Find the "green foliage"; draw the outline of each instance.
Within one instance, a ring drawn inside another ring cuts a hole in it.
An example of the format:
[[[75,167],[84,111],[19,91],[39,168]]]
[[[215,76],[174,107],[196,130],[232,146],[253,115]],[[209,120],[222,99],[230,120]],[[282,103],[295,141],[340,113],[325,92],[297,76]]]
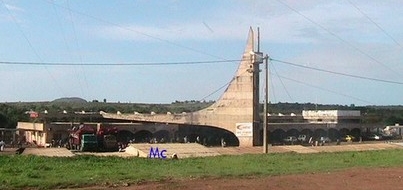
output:
[[[353,104],[349,106],[345,105],[325,105],[321,104],[305,103],[289,103],[285,102],[285,103],[280,102],[273,104],[269,103],[268,110],[271,113],[283,113],[287,114],[294,113],[300,113],[304,110],[359,110],[363,108],[365,109],[367,107],[358,107]],[[263,106],[261,106],[261,110],[263,110]]]
[[[132,113],[136,112],[143,113],[148,113],[153,112],[163,114],[169,112],[174,113],[191,112],[203,109],[214,103],[212,100],[208,102],[191,100],[192,101],[176,101],[169,104],[150,104],[128,103],[110,103],[105,100],[103,102],[97,101],[93,101],[89,102],[79,98],[63,98],[48,102],[24,102],[4,103],[0,104],[0,127],[13,128],[16,126],[18,121],[30,121],[29,115],[24,112],[29,111],[43,112],[45,109],[50,113],[62,113],[64,110],[70,113],[85,111],[88,112],[97,112],[102,111],[112,113],[119,111],[122,113]],[[288,114],[292,113],[299,114],[304,110],[328,110],[332,109],[343,110],[360,110],[362,115],[362,123],[381,123],[385,125],[393,125],[396,123],[403,123],[403,106],[365,106],[361,107],[354,105],[326,105],[307,103],[281,103],[269,104],[268,109],[269,113],[279,113]],[[48,116],[47,120],[83,122],[85,118],[64,118]],[[263,113],[263,104],[259,107]]]
[[[15,128],[18,121],[30,121],[31,119],[26,112],[29,111],[35,111],[42,114],[46,109],[49,113],[59,113],[59,115],[52,117],[51,114],[47,115],[47,120],[58,121],[65,121],[84,122],[84,118],[70,118],[72,117],[67,115],[61,118],[60,114],[64,111],[71,113],[84,111],[89,112],[97,112],[102,111],[112,113],[119,111],[123,113],[135,113],[133,112],[146,113],[154,112],[157,113],[168,113],[166,112],[176,113],[189,112],[199,110],[210,105],[212,103],[200,102],[196,102],[194,101],[185,103],[159,104],[146,104],[124,103],[109,103],[96,101],[90,102],[77,98],[63,98],[50,102],[22,102],[6,103],[0,104],[0,128],[4,127],[7,128]]]
[[[157,181],[167,179],[185,179],[197,177],[232,177],[255,176],[266,176],[301,173],[322,172],[341,170],[352,167],[386,167],[403,166],[403,149],[390,150],[357,152],[323,153],[313,154],[298,154],[294,153],[257,155],[225,156],[171,160],[148,159],[142,158],[101,157],[91,156],[80,156],[64,158],[16,155],[0,156],[0,163],[2,163],[2,167],[0,167],[0,188],[4,189],[13,188],[21,189],[32,188],[44,189],[55,188],[80,187],[94,185],[103,185],[107,186],[112,184],[135,183],[146,181]]]
[[[16,127],[18,121],[27,121],[28,119],[25,115],[26,108],[24,107],[14,107],[13,105],[3,104],[5,103],[1,104],[0,105],[0,128],[15,128],[15,125]]]

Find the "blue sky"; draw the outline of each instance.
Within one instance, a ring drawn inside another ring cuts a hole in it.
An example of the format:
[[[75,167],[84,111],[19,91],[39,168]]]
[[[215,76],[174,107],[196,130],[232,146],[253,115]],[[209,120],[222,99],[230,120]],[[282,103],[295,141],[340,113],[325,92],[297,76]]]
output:
[[[219,0],[190,1],[172,0],[161,1],[147,0],[121,0],[111,1],[89,0],[1,0],[0,5],[0,87],[0,102],[31,101],[49,101],[63,97],[80,97],[89,101],[105,99],[110,102],[153,103],[168,103],[178,100],[217,100],[237,69],[238,62],[222,62],[188,65],[178,64],[144,65],[110,65],[124,63],[163,63],[235,60],[241,59],[245,45],[249,27],[260,27],[261,39],[261,51],[268,54],[273,59],[305,66],[299,67],[272,60],[270,68],[270,102],[288,102],[355,105],[403,105],[403,95],[403,59],[403,2],[398,0],[367,1],[363,0],[306,0],[302,1],[294,0]],[[71,63],[79,65],[58,66],[46,65],[3,64],[7,62],[50,63]],[[319,71],[311,68],[321,69],[343,74],[390,81],[386,82],[351,77]],[[109,65],[105,66],[86,65],[94,63]]]

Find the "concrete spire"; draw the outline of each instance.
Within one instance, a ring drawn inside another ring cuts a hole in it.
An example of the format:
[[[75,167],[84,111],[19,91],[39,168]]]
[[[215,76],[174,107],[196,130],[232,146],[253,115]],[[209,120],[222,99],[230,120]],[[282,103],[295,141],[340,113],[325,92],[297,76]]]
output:
[[[200,125],[215,126],[213,127],[221,128],[233,133],[238,138],[240,146],[250,146],[257,145],[258,137],[259,114],[257,113],[258,109],[254,109],[259,103],[258,99],[259,95],[259,89],[258,85],[259,77],[259,71],[258,64],[252,64],[255,62],[251,52],[255,52],[255,39],[253,30],[250,28],[246,45],[240,64],[234,76],[222,96],[212,105],[202,110],[190,113],[182,114],[157,114],[151,115],[147,114],[115,114],[103,113],[102,115],[107,118],[122,119],[127,120],[179,124]]]

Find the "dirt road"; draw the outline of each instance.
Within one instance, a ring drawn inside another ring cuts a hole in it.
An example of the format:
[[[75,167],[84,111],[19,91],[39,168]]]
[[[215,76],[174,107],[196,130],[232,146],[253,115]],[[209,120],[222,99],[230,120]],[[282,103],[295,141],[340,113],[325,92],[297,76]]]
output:
[[[337,190],[341,189],[356,190],[370,190],[391,189],[395,190],[403,189],[403,167],[399,167],[395,168],[356,168],[335,172],[314,173],[276,176],[262,177],[227,178],[214,178],[198,179],[176,180],[168,180],[161,182],[146,182],[142,184],[119,184],[116,186],[103,187],[101,186],[82,188],[75,190],[82,190],[86,189],[95,190],[104,190],[112,188],[118,190],[144,190],[167,189],[214,190],[231,190],[235,189],[260,190],[265,190],[269,189],[274,190],[287,190],[291,189],[306,190],[318,189],[323,190]],[[122,186],[129,185],[126,187]]]

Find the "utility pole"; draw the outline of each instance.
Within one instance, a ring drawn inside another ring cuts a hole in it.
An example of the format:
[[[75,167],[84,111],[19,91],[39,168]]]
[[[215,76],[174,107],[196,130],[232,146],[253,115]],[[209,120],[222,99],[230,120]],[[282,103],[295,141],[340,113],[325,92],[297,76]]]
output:
[[[257,52],[254,46],[252,52],[248,52],[251,54],[251,62],[253,66],[253,78],[252,76],[253,84],[253,132],[256,137],[261,134],[258,133],[258,132],[261,125],[262,121],[260,118],[260,110],[259,112],[260,103],[259,99],[260,95],[260,87],[260,66],[263,62],[263,55],[260,51],[259,53],[260,47],[259,48],[260,45],[259,38],[260,40],[259,27],[257,37],[258,40],[257,45]],[[261,143],[260,139],[258,140],[257,138],[253,138],[253,145],[257,145]]]
[[[258,38],[257,47],[257,52],[250,52],[250,53],[252,57],[252,63],[254,68],[253,73],[253,75],[254,103],[253,102],[254,112],[253,127],[258,124],[257,122],[259,106],[259,71],[260,73],[259,65],[264,63],[263,60],[265,60],[265,94],[264,107],[263,128],[263,153],[268,153],[268,141],[267,137],[268,133],[267,128],[268,124],[267,119],[268,115],[267,111],[268,101],[268,95],[269,97],[268,90],[268,60],[269,58],[267,54],[264,57],[262,52],[260,52],[260,32],[258,27],[258,33],[257,40]],[[261,120],[260,119],[259,123],[261,124]]]
[[[263,153],[268,153],[268,111],[267,106],[268,108],[269,93],[269,89],[268,91],[269,85],[268,86],[269,80],[268,75],[269,73],[268,68],[268,64],[269,56],[266,54],[263,58],[263,53],[259,52],[250,52],[253,56],[253,63],[255,66],[254,74],[259,76],[259,71],[256,71],[256,67],[264,62],[262,61],[265,60],[265,93],[264,104],[263,123]],[[254,105],[254,109],[259,110],[258,106]],[[253,87],[259,89],[256,85],[255,83]]]
[[[268,117],[268,111],[267,106],[268,108],[269,93],[268,86],[269,88],[268,81],[269,81],[268,74],[268,60],[269,58],[267,54],[266,55],[264,58],[265,60],[265,95],[264,108],[263,127],[263,153],[268,153]]]

